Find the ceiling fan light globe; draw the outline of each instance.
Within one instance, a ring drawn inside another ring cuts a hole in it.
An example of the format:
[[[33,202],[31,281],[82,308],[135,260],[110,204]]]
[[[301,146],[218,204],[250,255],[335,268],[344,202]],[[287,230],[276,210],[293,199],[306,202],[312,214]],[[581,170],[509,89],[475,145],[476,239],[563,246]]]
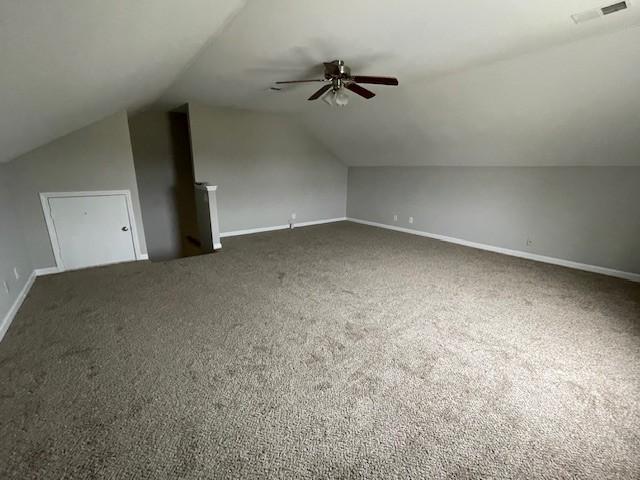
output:
[[[346,106],[349,102],[349,96],[342,89],[335,94],[335,98],[334,100],[336,105],[342,107]]]
[[[335,106],[335,101],[334,96],[335,98],[335,93],[332,91],[330,91],[322,97],[322,99],[324,102],[330,106]]]

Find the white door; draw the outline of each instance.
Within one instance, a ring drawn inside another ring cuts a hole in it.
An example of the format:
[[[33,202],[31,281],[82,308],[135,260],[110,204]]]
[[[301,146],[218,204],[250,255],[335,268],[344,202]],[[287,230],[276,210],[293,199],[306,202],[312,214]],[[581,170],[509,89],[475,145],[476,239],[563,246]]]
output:
[[[99,265],[135,260],[135,249],[125,195],[98,195],[90,196],[50,197],[48,201],[60,254],[64,269],[76,269]]]

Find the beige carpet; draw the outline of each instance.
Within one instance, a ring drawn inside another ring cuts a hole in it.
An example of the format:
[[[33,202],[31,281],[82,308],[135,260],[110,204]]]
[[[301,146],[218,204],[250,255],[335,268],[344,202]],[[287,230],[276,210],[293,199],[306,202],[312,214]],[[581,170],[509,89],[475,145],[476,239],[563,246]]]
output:
[[[640,479],[640,286],[625,281],[504,256],[351,223],[342,223],[224,240],[222,253],[156,264],[140,262],[39,278],[0,347],[0,479],[354,478],[555,478]]]

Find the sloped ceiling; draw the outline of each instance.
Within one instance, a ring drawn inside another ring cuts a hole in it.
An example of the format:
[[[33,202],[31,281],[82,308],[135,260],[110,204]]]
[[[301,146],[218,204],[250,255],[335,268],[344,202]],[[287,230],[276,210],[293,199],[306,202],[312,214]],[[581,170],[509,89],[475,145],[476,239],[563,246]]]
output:
[[[640,166],[640,95],[636,93],[640,86],[640,28],[632,28],[497,62],[427,81],[407,82],[402,88],[376,89],[381,94],[368,103],[359,102],[339,110],[327,108],[304,112],[301,118],[332,152],[350,165],[363,166],[398,165],[521,166]]]
[[[350,1],[250,0],[246,2],[193,0],[178,2],[155,0],[116,3],[120,9],[112,13],[114,2],[59,1],[15,3],[2,18],[1,42],[8,38],[16,52],[1,52],[3,66],[9,64],[16,72],[0,79],[2,155],[7,158],[116,110],[154,103],[167,109],[191,101],[220,106],[295,114],[334,154],[350,165],[640,165],[640,95],[634,95],[640,73],[640,6],[590,22],[575,26],[569,15],[611,3],[607,0],[492,0],[438,0]],[[355,73],[399,76],[400,87],[371,87],[379,95],[369,102],[353,96],[350,105],[338,111],[320,102],[306,102],[315,86],[297,86],[274,92],[268,89],[274,81],[321,76],[320,62],[343,58]],[[31,23],[24,19],[35,14],[42,14]],[[4,91],[14,91],[7,101]],[[44,28],[49,34],[34,33]]]
[[[323,143],[348,165],[640,165],[640,95],[633,94],[640,82],[640,29],[632,27],[640,22],[640,6],[576,26],[570,14],[607,5],[607,0],[532,1],[494,0],[486,3],[475,0],[397,0],[389,3],[364,0],[308,2],[289,0],[250,2],[221,36],[199,55],[194,63],[162,97],[167,106],[189,99],[207,104],[295,113]],[[322,76],[317,64],[337,58],[344,59],[355,73],[399,76],[400,87],[371,86],[378,96],[368,102],[352,95],[350,106],[337,111],[321,102],[305,101],[318,85],[295,86],[276,93],[268,89],[274,81]]]
[[[245,2],[240,0],[118,0],[110,1],[88,0],[1,0],[0,5],[0,161],[6,161],[49,141],[118,111],[140,107],[156,99],[176,78],[211,37],[215,35]]]

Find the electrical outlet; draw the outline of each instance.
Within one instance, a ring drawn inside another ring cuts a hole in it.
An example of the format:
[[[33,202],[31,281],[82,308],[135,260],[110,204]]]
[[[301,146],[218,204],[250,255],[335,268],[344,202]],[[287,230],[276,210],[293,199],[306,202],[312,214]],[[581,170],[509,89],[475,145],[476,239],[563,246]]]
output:
[[[295,212],[291,214],[291,219],[294,220],[295,220],[297,215],[296,214]]]
[[[14,273],[15,278],[17,281],[20,277],[19,271],[18,271],[17,267],[14,267],[13,271]]]
[[[3,281],[3,288],[6,294],[9,294],[9,286],[7,282],[5,281]]]
[[[409,223],[412,224],[414,223],[414,219],[411,215],[409,218]]]
[[[393,215],[393,220],[396,221],[398,221],[398,215],[396,214]]]

